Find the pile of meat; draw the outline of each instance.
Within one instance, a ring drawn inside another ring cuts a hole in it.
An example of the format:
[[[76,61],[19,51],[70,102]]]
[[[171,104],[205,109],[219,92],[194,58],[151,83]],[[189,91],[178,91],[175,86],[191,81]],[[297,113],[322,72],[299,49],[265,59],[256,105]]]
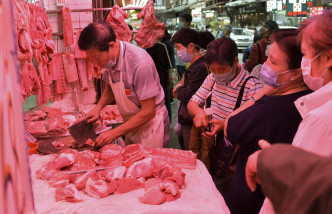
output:
[[[28,132],[32,135],[36,137],[46,135],[59,135],[67,133],[67,128],[76,120],[75,116],[69,115],[61,111],[61,109],[54,108],[47,106],[43,105],[40,109],[29,111],[24,113],[24,117],[26,130]]]
[[[115,105],[108,105],[104,107],[100,113],[102,123],[105,127],[105,125],[117,124],[123,122],[123,118],[121,116],[117,106]]]
[[[57,201],[66,201],[75,202],[82,201],[83,192],[95,198],[101,198],[109,196],[111,194],[125,193],[140,188],[144,187],[145,191],[144,194],[138,197],[141,202],[149,204],[161,204],[168,201],[172,201],[180,197],[182,192],[185,187],[185,173],[182,172],[181,167],[190,168],[195,168],[196,164],[196,155],[190,151],[184,151],[173,149],[165,149],[161,148],[145,150],[141,144],[132,144],[122,148],[114,143],[103,147],[99,152],[89,151],[79,152],[75,150],[68,149],[59,154],[51,161],[44,165],[36,172],[37,178],[47,180],[49,180],[49,185],[55,188],[55,196]],[[77,170],[83,173],[70,173]]]

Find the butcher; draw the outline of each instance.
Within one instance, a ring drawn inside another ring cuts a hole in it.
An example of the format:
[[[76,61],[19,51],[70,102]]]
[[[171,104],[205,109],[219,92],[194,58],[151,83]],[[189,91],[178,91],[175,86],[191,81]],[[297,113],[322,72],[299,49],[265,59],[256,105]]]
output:
[[[168,144],[169,138],[169,127],[170,123],[167,111],[164,102],[164,94],[156,68],[152,59],[146,51],[136,46],[126,42],[117,40],[113,28],[107,23],[90,23],[81,33],[78,42],[79,48],[85,52],[90,60],[96,65],[107,70],[103,74],[102,78],[107,84],[96,107],[86,114],[84,118],[89,118],[87,122],[95,122],[99,117],[100,111],[107,105],[115,101],[121,115],[124,120],[123,124],[115,128],[101,134],[97,138],[95,144],[100,147],[111,143],[116,139],[124,135],[126,145],[136,143],[142,143],[144,147],[152,148],[161,147]]]

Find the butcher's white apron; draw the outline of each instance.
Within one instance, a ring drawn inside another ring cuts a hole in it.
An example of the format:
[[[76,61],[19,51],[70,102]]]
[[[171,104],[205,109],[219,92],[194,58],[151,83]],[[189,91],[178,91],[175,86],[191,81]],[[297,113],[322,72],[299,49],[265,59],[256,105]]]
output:
[[[141,143],[144,147],[153,148],[162,148],[164,139],[164,122],[163,109],[164,105],[156,108],[156,116],[137,130],[132,132],[125,135],[125,145],[136,143]],[[109,83],[113,92],[116,103],[120,113],[125,122],[129,120],[133,116],[141,110],[126,96],[125,89],[122,77],[122,71],[120,71],[120,81],[116,83],[113,83],[112,79],[109,72]]]

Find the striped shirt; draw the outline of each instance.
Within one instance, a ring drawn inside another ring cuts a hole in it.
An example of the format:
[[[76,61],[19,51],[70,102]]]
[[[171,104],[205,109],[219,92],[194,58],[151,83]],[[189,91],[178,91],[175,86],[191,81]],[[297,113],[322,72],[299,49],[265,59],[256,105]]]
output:
[[[212,73],[208,75],[201,86],[196,93],[192,96],[191,101],[197,102],[200,106],[204,105],[206,100],[210,93],[212,93],[211,106],[213,113],[211,118],[220,120],[221,119],[225,120],[228,115],[232,112],[236,104],[237,98],[240,91],[241,87],[246,79],[250,76],[248,72],[242,67],[240,72],[236,78],[231,81],[227,83],[222,83],[216,80]],[[246,84],[242,100],[241,105],[254,95],[257,91],[263,87],[261,83],[257,79],[251,78]]]

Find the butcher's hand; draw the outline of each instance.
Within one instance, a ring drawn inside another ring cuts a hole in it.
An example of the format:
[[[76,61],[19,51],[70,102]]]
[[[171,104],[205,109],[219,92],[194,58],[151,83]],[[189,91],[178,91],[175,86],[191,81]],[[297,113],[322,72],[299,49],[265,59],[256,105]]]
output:
[[[248,186],[252,192],[255,191],[256,187],[256,183],[262,184],[257,175],[257,166],[258,156],[261,151],[262,150],[259,150],[249,156],[248,159],[245,170],[246,181],[247,181]],[[261,148],[263,149],[271,146],[271,144],[264,140],[260,140],[258,143]]]
[[[114,131],[114,130],[110,130],[100,134],[97,138],[95,142],[95,146],[100,147],[102,147],[108,144],[110,144],[118,138],[115,134]]]
[[[209,122],[212,124],[212,128],[211,132],[206,132],[202,133],[203,136],[209,138],[214,137],[216,134],[218,132],[222,130],[223,130],[224,126],[224,120],[221,120],[213,119]]]
[[[100,117],[100,111],[98,109],[94,109],[92,110],[86,114],[84,115],[84,119],[88,119],[88,121],[89,123],[97,121]]]

